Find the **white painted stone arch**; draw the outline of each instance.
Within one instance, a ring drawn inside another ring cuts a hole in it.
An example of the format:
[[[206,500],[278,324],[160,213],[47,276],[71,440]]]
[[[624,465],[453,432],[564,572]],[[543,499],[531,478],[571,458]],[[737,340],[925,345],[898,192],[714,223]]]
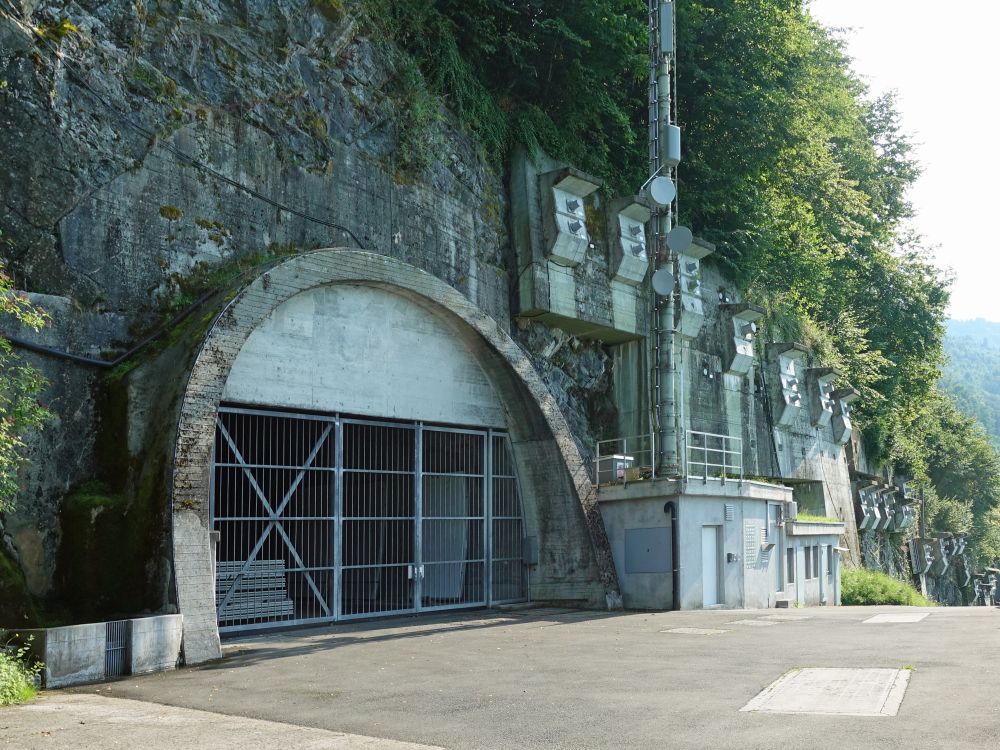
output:
[[[621,599],[612,557],[588,472],[559,408],[525,354],[500,325],[452,287],[428,273],[390,257],[347,249],[326,249],[296,256],[268,270],[240,291],[214,321],[194,362],[182,401],[178,423],[171,494],[172,506],[174,569],[177,603],[184,618],[184,653],[188,664],[219,658],[221,651],[216,623],[208,503],[215,415],[232,367],[248,338],[277,307],[307,290],[335,284],[366,284],[389,290],[434,313],[462,341],[486,373],[508,415],[508,424],[522,485],[526,530],[540,539],[540,562],[532,580],[535,600],[585,600],[612,608],[620,607]]]

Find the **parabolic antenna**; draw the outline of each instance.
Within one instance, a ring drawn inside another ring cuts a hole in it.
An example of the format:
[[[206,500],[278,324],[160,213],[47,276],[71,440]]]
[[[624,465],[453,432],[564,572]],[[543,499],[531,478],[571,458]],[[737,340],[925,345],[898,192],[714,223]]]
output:
[[[651,278],[651,283],[655,293],[661,296],[666,296],[672,293],[674,289],[674,277],[668,268],[662,267],[655,272]]]
[[[691,245],[693,241],[693,233],[689,228],[682,226],[677,226],[670,231],[666,236],[666,241],[670,249],[678,253],[684,253]]]
[[[658,176],[650,183],[649,190],[650,197],[659,207],[664,208],[669,206],[676,196],[676,188],[672,180],[664,176]]]

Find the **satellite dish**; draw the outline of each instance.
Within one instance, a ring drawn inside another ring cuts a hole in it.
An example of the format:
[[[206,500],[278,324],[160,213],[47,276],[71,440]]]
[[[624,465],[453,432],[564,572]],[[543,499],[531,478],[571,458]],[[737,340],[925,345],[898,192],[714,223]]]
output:
[[[659,176],[652,181],[649,188],[649,194],[652,199],[659,207],[664,208],[669,206],[673,201],[676,196],[676,188],[672,180],[664,176]]]
[[[670,249],[678,253],[683,253],[690,247],[693,241],[693,236],[692,232],[689,228],[681,226],[677,226],[666,235],[666,242]]]
[[[668,268],[662,267],[655,272],[651,278],[651,283],[654,290],[659,296],[666,296],[672,293],[674,289],[675,280],[672,274]]]

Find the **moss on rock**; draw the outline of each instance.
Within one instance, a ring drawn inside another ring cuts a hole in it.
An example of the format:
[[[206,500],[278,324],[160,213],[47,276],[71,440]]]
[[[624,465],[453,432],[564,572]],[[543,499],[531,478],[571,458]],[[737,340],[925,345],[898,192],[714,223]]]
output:
[[[34,600],[29,591],[23,574],[14,561],[8,557],[4,551],[0,548],[0,627],[10,628],[34,626],[38,624],[41,619]]]
[[[126,610],[136,548],[132,540],[132,532],[126,519],[128,503],[125,495],[115,491],[105,483],[94,480],[80,485],[64,498],[61,511],[61,525],[63,532],[56,577],[61,594],[60,599],[80,620],[99,619],[110,613]]]

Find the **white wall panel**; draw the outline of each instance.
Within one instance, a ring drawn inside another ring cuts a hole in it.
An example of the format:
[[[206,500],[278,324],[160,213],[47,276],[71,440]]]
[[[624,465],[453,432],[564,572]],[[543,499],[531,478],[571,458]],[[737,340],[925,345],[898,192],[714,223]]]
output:
[[[502,427],[506,424],[500,404],[483,370],[463,344],[443,321],[409,299],[377,287],[339,284],[302,292],[281,305],[250,335],[236,359],[225,386],[223,399],[230,402],[471,425]]]

